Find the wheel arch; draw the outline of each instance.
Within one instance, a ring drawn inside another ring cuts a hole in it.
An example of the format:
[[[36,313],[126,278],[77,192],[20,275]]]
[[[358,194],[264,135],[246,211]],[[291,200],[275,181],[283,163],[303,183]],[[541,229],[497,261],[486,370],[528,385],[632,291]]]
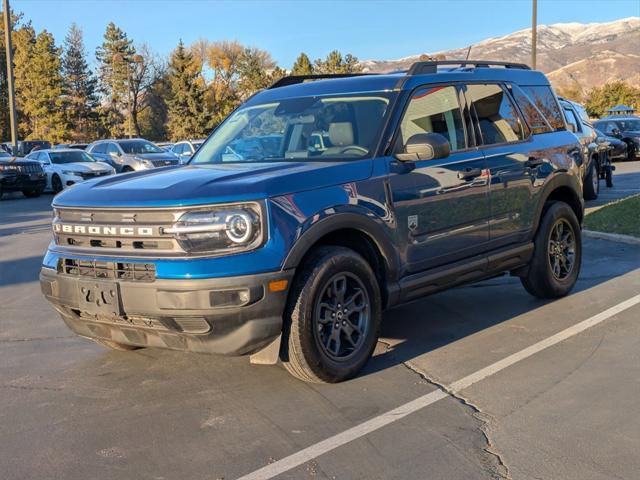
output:
[[[572,209],[581,225],[584,217],[584,202],[582,196],[577,192],[582,192],[575,177],[564,174],[553,177],[542,194],[542,200],[539,204],[536,219],[536,232],[542,217],[550,201],[561,201],[568,204]]]

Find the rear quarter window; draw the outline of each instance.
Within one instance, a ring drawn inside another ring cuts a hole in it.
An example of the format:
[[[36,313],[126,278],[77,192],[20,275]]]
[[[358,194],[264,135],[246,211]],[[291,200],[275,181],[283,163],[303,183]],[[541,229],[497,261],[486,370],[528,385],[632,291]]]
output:
[[[554,130],[561,130],[566,129],[565,123],[562,112],[554,94],[549,86],[521,86],[522,90],[526,93],[529,98],[538,109],[545,117]]]

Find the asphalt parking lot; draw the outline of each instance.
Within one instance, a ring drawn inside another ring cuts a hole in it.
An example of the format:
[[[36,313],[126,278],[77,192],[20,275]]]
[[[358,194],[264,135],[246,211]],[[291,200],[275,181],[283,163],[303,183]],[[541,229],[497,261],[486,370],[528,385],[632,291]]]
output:
[[[553,302],[538,301],[526,293],[517,279],[506,276],[444,292],[386,313],[376,355],[358,379],[337,385],[309,385],[296,380],[278,366],[250,366],[247,358],[227,358],[152,349],[124,353],[110,351],[70,333],[41,295],[37,281],[41,258],[50,237],[50,194],[31,200],[15,194],[0,201],[0,478],[13,479],[57,478],[64,479],[232,479],[256,473],[246,478],[311,479],[634,479],[640,471],[640,302],[611,315],[610,309],[640,294],[640,247],[585,238],[583,267],[576,290],[569,297]],[[603,190],[601,202],[640,192],[640,162],[617,164],[614,190]],[[335,436],[367,422],[376,422],[390,411],[433,393],[440,399],[371,431],[356,431],[348,443]],[[596,325],[497,370],[503,360],[603,312]],[[447,393],[456,382],[491,366],[491,373],[466,388]],[[273,464],[276,477],[261,469]],[[299,462],[298,451],[312,452]]]

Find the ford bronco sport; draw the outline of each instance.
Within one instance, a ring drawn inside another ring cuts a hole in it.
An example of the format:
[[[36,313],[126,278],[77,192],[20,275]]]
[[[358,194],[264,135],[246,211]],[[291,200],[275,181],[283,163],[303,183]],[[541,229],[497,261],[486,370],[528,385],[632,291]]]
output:
[[[54,198],[53,240],[43,260],[41,289],[73,332],[120,351],[149,346],[221,354],[250,354],[253,363],[273,364],[280,360],[292,374],[305,381],[336,382],[353,377],[369,361],[378,337],[382,311],[443,289],[509,272],[519,277],[526,290],[540,299],[565,296],[576,283],[581,263],[582,184],[578,168],[582,146],[568,129],[558,102],[543,74],[518,64],[472,61],[417,62],[407,71],[388,74],[285,77],[238,108],[212,134],[186,166],[159,168],[84,182]]]

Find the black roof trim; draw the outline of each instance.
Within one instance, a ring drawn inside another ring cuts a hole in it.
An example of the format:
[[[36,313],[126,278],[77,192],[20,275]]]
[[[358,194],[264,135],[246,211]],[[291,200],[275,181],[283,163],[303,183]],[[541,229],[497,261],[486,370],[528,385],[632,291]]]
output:
[[[407,73],[408,76],[424,74],[431,74],[436,73],[439,66],[451,65],[452,66],[461,66],[482,67],[486,68],[495,67],[502,67],[510,69],[515,69],[532,70],[528,65],[522,63],[518,63],[494,61],[472,60],[436,60],[434,61],[424,61],[413,63]]]

